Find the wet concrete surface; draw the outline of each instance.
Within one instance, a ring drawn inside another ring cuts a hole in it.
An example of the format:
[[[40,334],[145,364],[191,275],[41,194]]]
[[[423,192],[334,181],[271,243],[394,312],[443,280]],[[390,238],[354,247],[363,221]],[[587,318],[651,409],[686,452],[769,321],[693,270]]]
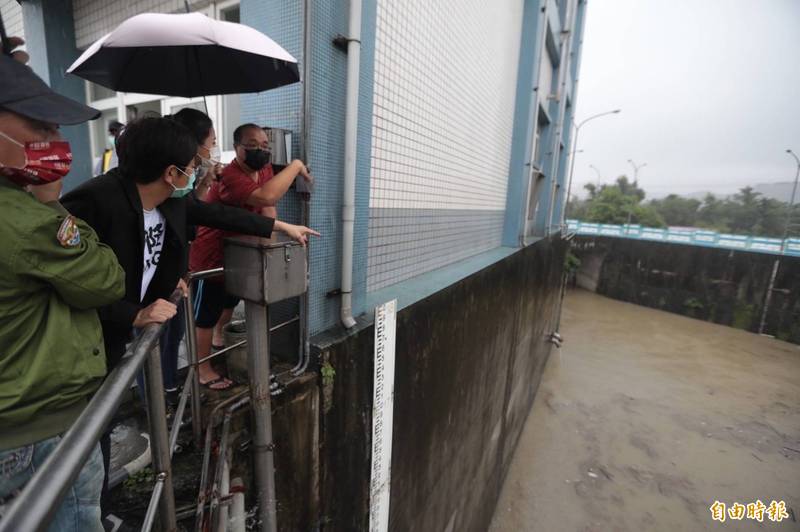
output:
[[[571,291],[565,300],[562,322],[563,348],[552,351],[536,398],[507,475],[490,530],[494,532],[526,531],[753,530],[800,530],[800,346],[738,330],[605,298],[586,291]],[[767,507],[772,500],[785,501],[789,517],[777,524],[764,514],[763,523],[748,519],[714,522],[709,507],[716,501],[745,504],[761,500]]]

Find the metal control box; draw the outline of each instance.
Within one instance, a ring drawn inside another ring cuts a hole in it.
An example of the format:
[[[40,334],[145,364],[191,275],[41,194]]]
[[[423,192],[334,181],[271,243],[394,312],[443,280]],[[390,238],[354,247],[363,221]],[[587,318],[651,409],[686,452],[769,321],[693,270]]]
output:
[[[224,275],[226,291],[231,295],[245,300],[264,305],[270,304],[306,293],[308,284],[307,275],[307,257],[306,248],[293,241],[281,241],[257,237],[241,236],[224,239]]]

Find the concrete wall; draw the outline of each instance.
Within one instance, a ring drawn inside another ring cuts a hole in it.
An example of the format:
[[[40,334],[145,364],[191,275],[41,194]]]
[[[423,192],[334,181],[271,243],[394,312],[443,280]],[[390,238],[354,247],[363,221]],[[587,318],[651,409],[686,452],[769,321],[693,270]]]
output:
[[[603,237],[575,237],[572,252],[582,260],[577,276],[577,285],[613,298],[756,332],[759,328],[768,285],[777,256],[696,246]],[[795,343],[800,343],[800,257],[781,257],[764,333]]]
[[[557,321],[562,270],[566,243],[556,236],[534,244],[398,312],[393,439],[390,529],[397,531],[475,531],[487,529],[511,456],[531,405],[551,347],[546,341]],[[321,530],[367,530],[369,517],[370,454],[374,329],[365,324],[358,333],[339,337],[334,332],[314,338],[322,362],[332,365],[336,373],[333,382],[323,386],[320,434],[320,478]]]

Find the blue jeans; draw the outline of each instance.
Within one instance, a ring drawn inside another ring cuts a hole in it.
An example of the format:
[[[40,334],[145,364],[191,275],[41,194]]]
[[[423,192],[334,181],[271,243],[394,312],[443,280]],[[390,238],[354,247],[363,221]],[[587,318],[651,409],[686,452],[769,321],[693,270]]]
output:
[[[100,495],[103,482],[104,470],[99,445],[95,446],[74,483],[68,491],[48,528],[52,532],[102,532],[100,509]],[[25,485],[61,440],[60,435],[28,445],[0,452],[0,498],[8,504],[13,495]],[[0,515],[4,512],[0,506]]]

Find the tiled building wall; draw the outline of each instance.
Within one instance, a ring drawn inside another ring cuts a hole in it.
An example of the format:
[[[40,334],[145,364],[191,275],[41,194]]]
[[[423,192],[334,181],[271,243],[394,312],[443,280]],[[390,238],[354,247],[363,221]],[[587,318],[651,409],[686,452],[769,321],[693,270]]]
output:
[[[303,3],[295,0],[246,0],[240,3],[240,19],[242,23],[249,25],[271,37],[297,59],[302,71],[303,57]],[[245,94],[241,96],[240,123],[252,122],[259,125],[290,130],[294,133],[292,150],[295,157],[300,156],[302,85],[298,83],[258,94]],[[297,224],[301,222],[302,212],[301,198],[292,189],[278,203],[278,218],[284,221]],[[297,314],[299,308],[297,297],[271,306],[271,319],[273,323],[282,322]]]
[[[523,0],[504,0],[498,4],[478,0],[404,1],[378,0],[375,48],[375,76],[373,112],[367,289],[376,290],[500,245],[505,212],[523,5]]]
[[[148,12],[153,13],[185,13],[185,0],[129,0],[125,1],[107,0],[73,0],[73,10],[75,25],[76,44],[79,49],[84,49],[97,39],[111,31],[126,19],[135,15]],[[195,11],[205,8],[212,4],[212,0],[189,0],[190,10]]]
[[[25,37],[22,10],[21,5],[15,0],[0,0],[0,11],[7,35],[12,36]]]

